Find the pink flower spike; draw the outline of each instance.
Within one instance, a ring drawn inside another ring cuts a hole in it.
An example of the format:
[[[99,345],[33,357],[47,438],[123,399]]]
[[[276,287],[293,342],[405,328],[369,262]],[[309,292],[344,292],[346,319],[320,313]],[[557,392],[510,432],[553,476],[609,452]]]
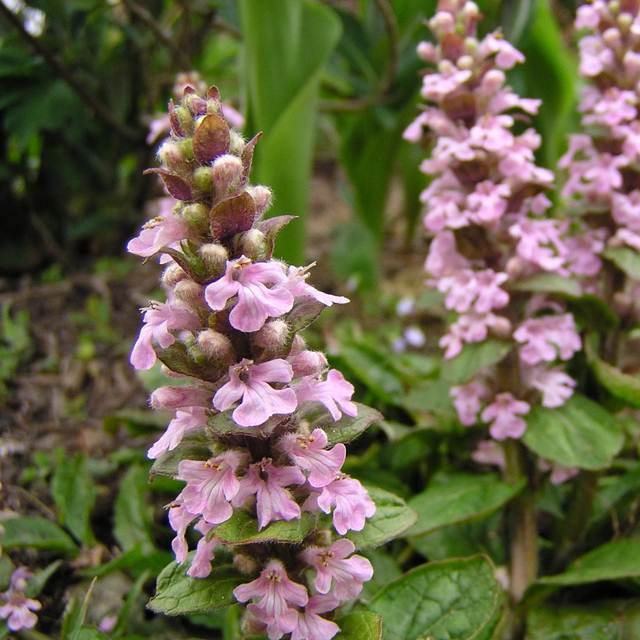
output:
[[[239,491],[240,483],[236,475],[237,469],[247,461],[247,454],[236,450],[229,450],[207,461],[183,460],[178,465],[177,479],[185,481],[187,485],[178,497],[190,512],[200,514],[209,524],[219,524],[229,519],[234,511],[230,503]]]
[[[276,389],[268,383],[287,383],[292,380],[293,372],[291,365],[282,359],[276,359],[258,364],[254,364],[249,360],[243,359],[240,363],[229,368],[229,381],[218,390],[213,399],[213,406],[219,411],[224,411],[241,399],[240,405],[233,411],[232,417],[239,426],[252,427],[261,425],[273,415],[287,415],[295,411],[298,404],[295,391],[290,388]]]
[[[332,482],[341,469],[346,457],[346,448],[343,443],[339,443],[329,450],[325,449],[327,442],[327,435],[321,428],[317,428],[308,436],[293,433],[287,434],[281,438],[278,446],[301,468],[309,472],[308,481],[314,488],[320,488]]]
[[[256,508],[258,519],[259,530],[261,530],[273,520],[289,520],[300,518],[301,514],[300,506],[294,501],[286,487],[305,483],[305,477],[298,467],[290,466],[275,466],[270,458],[264,458],[263,460],[250,466],[246,474],[241,480],[240,489],[234,501],[234,505],[241,506],[251,495],[256,494]]]
[[[207,535],[215,526],[202,520],[196,524],[194,528],[199,531],[202,535],[197,544],[196,552],[194,556],[190,567],[186,574],[193,578],[203,578],[208,576],[211,572],[215,549],[221,544],[217,538],[213,537],[209,540]]]
[[[524,345],[520,350],[520,356],[523,362],[529,365],[534,365],[544,362],[550,362],[557,359],[568,360],[581,348],[581,340],[576,328],[572,314],[563,314],[561,315],[550,315],[527,320],[520,325],[513,334],[514,339]]]
[[[329,547],[309,547],[301,553],[302,560],[317,571],[313,584],[320,594],[330,593],[340,601],[344,601],[356,598],[362,589],[363,583],[369,581],[373,575],[373,569],[371,563],[364,557],[357,555],[350,556],[355,550],[355,545],[349,539],[339,539]]]
[[[307,590],[304,586],[290,580],[284,566],[281,561],[273,559],[269,561],[258,578],[248,583],[236,587],[233,592],[238,601],[244,603],[250,600],[258,600],[257,604],[248,606],[249,611],[261,622],[267,625],[270,640],[279,638],[286,633],[293,631],[297,623],[297,615],[291,605],[303,607],[309,602]]]
[[[260,329],[269,317],[278,317],[290,311],[293,305],[294,297],[286,286],[281,286],[286,280],[284,264],[274,260],[254,263],[244,256],[228,262],[225,274],[205,287],[205,299],[210,308],[216,311],[224,309],[229,299],[237,295],[237,301],[230,314],[229,321],[235,329],[245,332],[254,332]]]
[[[316,507],[328,514],[333,509],[333,526],[339,534],[343,535],[349,530],[360,531],[364,528],[366,519],[374,515],[376,510],[376,506],[360,482],[341,473],[331,484],[325,486],[319,494],[312,494],[305,504],[305,508],[312,510]]]
[[[520,438],[524,433],[526,429],[526,422],[519,416],[528,414],[531,405],[523,401],[518,400],[509,392],[496,395],[493,402],[484,409],[481,416],[483,421],[491,423],[490,432],[492,437],[497,440],[503,440],[507,438]]]
[[[200,323],[196,315],[184,308],[168,303],[160,303],[154,302],[145,310],[143,318],[144,325],[131,352],[130,361],[135,368],[141,370],[149,370],[158,359],[152,345],[156,342],[159,347],[164,349],[174,344],[175,338],[171,331],[192,330],[197,329]]]
[[[354,390],[353,385],[346,380],[340,371],[333,369],[328,372],[326,381],[320,381],[312,377],[305,377],[296,385],[295,390],[299,406],[306,402],[319,402],[325,406],[336,422],[341,418],[343,412],[349,416],[357,417],[357,406],[351,400]]]
[[[557,368],[548,369],[543,366],[538,366],[524,371],[524,377],[527,385],[536,389],[542,394],[542,405],[549,408],[554,408],[562,406],[573,394],[576,383],[568,374]]]
[[[341,631],[337,624],[322,617],[319,614],[334,610],[340,603],[331,596],[315,595],[310,598],[304,610],[297,612],[297,625],[291,633],[291,640],[331,640]]]
[[[325,293],[320,291],[306,282],[309,275],[309,269],[313,267],[315,263],[305,267],[301,267],[289,266],[288,270],[286,287],[295,298],[310,297],[324,305],[329,307],[335,304],[345,304],[349,302],[348,298],[341,296],[337,296]]]
[[[188,407],[184,409],[177,409],[175,417],[169,424],[165,432],[154,444],[148,451],[147,457],[154,460],[164,453],[175,449],[180,443],[186,433],[206,425],[207,419],[207,415],[206,410],[202,407]]]
[[[486,399],[488,392],[486,386],[479,382],[472,382],[465,385],[452,387],[450,393],[460,421],[462,425],[469,427],[475,423],[482,404],[482,400]]]
[[[154,218],[145,224],[138,236],[129,241],[127,245],[127,251],[136,255],[143,257],[150,257],[154,255],[164,248],[189,237],[190,231],[188,224],[177,216],[172,213]]]
[[[186,531],[188,526],[197,516],[197,514],[189,512],[183,504],[178,503],[170,505],[168,518],[171,528],[177,533],[173,539],[171,545],[177,562],[182,563],[186,561],[188,550],[186,539]]]

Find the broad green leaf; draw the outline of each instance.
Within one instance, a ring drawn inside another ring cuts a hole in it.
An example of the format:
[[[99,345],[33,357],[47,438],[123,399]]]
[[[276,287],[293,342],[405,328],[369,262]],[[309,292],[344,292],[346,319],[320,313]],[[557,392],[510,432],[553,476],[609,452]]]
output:
[[[622,426],[611,414],[598,404],[577,393],[561,407],[552,409],[536,406],[527,417],[527,429],[522,440],[534,453],[564,466],[595,470],[608,467],[623,445],[624,435]]]
[[[413,510],[409,508],[401,498],[378,487],[365,486],[376,506],[376,512],[372,517],[367,519],[364,529],[359,532],[351,531],[347,536],[355,543],[358,548],[375,547],[402,535],[415,521],[417,516]]]
[[[379,615],[369,611],[358,610],[340,618],[337,623],[342,631],[336,636],[336,640],[382,640],[382,621]]]
[[[151,477],[158,475],[170,477],[176,477],[179,462],[183,460],[207,460],[212,454],[208,444],[210,440],[204,430],[199,430],[196,432],[187,434],[176,448],[163,454],[155,460],[151,468],[150,473]]]
[[[75,543],[59,526],[42,517],[36,516],[21,516],[0,521],[3,531],[0,539],[2,547],[6,549],[27,548],[61,552],[68,554],[74,554],[78,551]]]
[[[552,273],[542,272],[516,282],[513,288],[518,291],[525,291],[547,293],[555,293],[568,295],[578,297],[583,293],[580,285],[577,281]]]
[[[384,418],[381,413],[376,410],[366,405],[359,403],[355,403],[357,407],[357,415],[355,418],[343,414],[342,418],[335,423],[328,413],[321,418],[314,421],[311,428],[318,426],[322,428],[327,435],[329,446],[340,442],[347,443],[355,439],[371,426]]]
[[[599,383],[604,387],[613,395],[623,401],[627,404],[636,408],[640,408],[640,376],[635,376],[624,373],[615,367],[595,356],[589,358],[591,367]]]
[[[57,508],[60,524],[65,526],[85,545],[90,546],[96,542],[90,524],[90,518],[96,496],[95,484],[88,470],[86,457],[81,453],[71,456],[60,449],[56,453],[56,465],[51,484],[51,493]]]
[[[89,603],[95,584],[96,580],[95,577],[82,600],[76,597],[71,598],[65,609],[62,622],[61,635],[61,640],[80,640],[82,628],[86,617]]]
[[[145,554],[151,554],[156,550],[151,532],[151,508],[147,502],[148,488],[147,472],[144,467],[135,465],[130,467],[121,482],[118,494],[115,502],[114,521],[113,531],[117,541],[125,552],[137,546]]]
[[[402,575],[402,571],[396,559],[388,552],[383,548],[373,548],[359,551],[361,555],[365,556],[372,564],[374,571],[372,579],[365,583],[362,591],[359,596],[359,601],[366,603],[370,601],[381,588]]]
[[[440,378],[430,380],[426,380],[411,388],[409,392],[405,395],[402,401],[402,406],[409,411],[418,413],[423,412],[433,413],[453,417],[455,414],[450,394],[452,384]]]
[[[301,518],[291,521],[279,521],[273,522],[259,532],[257,520],[244,511],[236,509],[230,519],[216,527],[212,533],[223,541],[229,544],[246,544],[260,542],[272,542],[300,544],[313,528],[316,520],[308,513],[303,514]]]
[[[591,516],[589,522],[589,527],[602,519],[612,515],[612,511],[622,500],[633,498],[640,492],[640,466],[628,472],[620,475],[608,475],[600,478],[598,482],[598,488],[594,500]],[[620,505],[623,510],[625,505]]]
[[[278,254],[297,265],[304,260],[304,220],[308,205],[318,89],[323,67],[339,38],[340,24],[333,12],[327,7],[309,0],[280,0],[275,3],[266,3],[261,0],[242,0],[240,8],[244,38],[244,60],[251,125],[265,131],[264,140],[257,146],[254,181],[269,185],[275,193],[273,215],[292,214],[300,216],[301,220],[285,229],[279,239]]]
[[[459,355],[449,360],[445,360],[442,367],[442,377],[447,381],[453,384],[462,384],[467,382],[483,369],[498,363],[508,354],[513,345],[508,342],[495,339],[489,339],[479,343],[466,344]]]
[[[62,563],[62,560],[57,560],[34,574],[28,581],[26,592],[26,596],[33,598],[37,597],[51,577]]]
[[[560,586],[572,586],[603,581],[612,581],[640,577],[640,538],[631,538],[612,541],[591,551],[572,563],[564,573],[540,578],[536,584]]]
[[[640,253],[628,247],[609,247],[603,252],[603,256],[613,262],[616,266],[627,274],[631,278],[635,280],[640,280]]]
[[[390,583],[375,596],[369,605],[369,609],[381,616],[383,621],[383,637],[387,640],[423,640],[428,637],[437,640],[470,640],[478,637],[488,626],[493,624],[501,602],[500,589],[494,577],[494,568],[490,561],[482,555],[468,558],[429,563],[413,569],[400,578]]]
[[[178,564],[174,562],[167,566],[158,576],[155,595],[146,606],[157,613],[162,613],[166,615],[179,615],[191,613],[203,613],[224,607],[234,603],[233,588],[246,581],[231,565],[215,567],[207,578],[189,578],[186,574],[188,564]]]
[[[523,489],[524,481],[513,485],[502,482],[495,474],[463,474],[440,474],[435,476],[425,491],[412,498],[408,505],[418,513],[418,520],[406,535],[417,536],[428,533],[445,526],[482,518],[500,509]]]
[[[564,607],[537,607],[532,610],[527,619],[527,640],[566,640],[574,638],[578,640],[625,640],[617,613],[612,608],[600,607],[588,607],[566,606]]]

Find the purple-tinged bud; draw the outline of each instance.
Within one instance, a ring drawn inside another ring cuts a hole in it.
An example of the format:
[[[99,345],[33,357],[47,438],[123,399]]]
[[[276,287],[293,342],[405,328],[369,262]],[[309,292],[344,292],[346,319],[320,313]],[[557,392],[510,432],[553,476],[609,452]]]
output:
[[[196,169],[193,174],[193,184],[196,191],[200,194],[208,197],[212,193],[213,187],[213,180],[212,171],[210,166],[201,166]]]
[[[211,402],[211,392],[201,387],[185,386],[165,386],[157,389],[150,395],[150,404],[153,409],[176,409],[184,407],[209,406]]]
[[[184,168],[184,157],[180,146],[175,140],[167,140],[159,147],[157,154],[159,159],[163,165],[173,170],[178,170]]]
[[[511,336],[512,330],[512,326],[510,321],[506,318],[502,316],[496,316],[491,327],[492,333],[496,336],[500,338],[507,338]]]
[[[194,228],[197,232],[202,234],[207,232],[209,228],[209,208],[201,203],[194,203],[185,206],[182,210],[181,213],[182,218],[188,223],[190,227]]]
[[[244,575],[252,575],[256,573],[259,567],[258,563],[256,561],[252,556],[242,553],[236,553],[236,554],[233,560],[233,563],[240,573]]]
[[[230,134],[229,153],[239,156],[241,156],[246,144],[244,139],[238,132],[233,129],[230,129]]]
[[[506,267],[506,271],[510,279],[515,280],[519,278],[524,274],[526,269],[526,265],[522,259],[517,256],[514,256],[507,261]]]
[[[171,289],[179,282],[189,276],[176,262],[172,262],[164,271],[162,275],[162,284],[166,287]]]
[[[417,48],[417,55],[423,60],[427,62],[434,62],[437,58],[437,52],[433,44],[425,41],[420,42]]]
[[[207,358],[216,362],[216,363],[227,367],[236,362],[236,355],[231,342],[227,336],[212,329],[207,329],[200,332],[197,337],[197,345],[202,352]]]
[[[226,268],[228,257],[228,251],[223,245],[215,243],[209,243],[201,246],[199,250],[200,255],[204,263],[208,278],[216,277],[222,274]]]
[[[224,154],[216,159],[212,166],[213,181],[215,189],[215,195],[219,198],[235,193],[238,189],[242,180],[244,168],[241,160],[237,156],[230,154]]]
[[[186,305],[189,309],[196,309],[204,305],[204,287],[189,279],[183,279],[176,284],[173,290],[175,297]]]
[[[498,69],[492,69],[483,76],[481,87],[483,91],[490,94],[497,92],[505,83],[506,79],[504,72]]]
[[[632,75],[638,75],[640,72],[640,54],[632,51],[628,51],[625,55],[623,60],[625,68],[628,73]]]
[[[299,377],[319,374],[329,364],[323,352],[316,351],[304,350],[288,360],[292,367],[294,373],[294,377]]]
[[[234,240],[234,253],[238,255],[242,255],[254,261],[260,261],[268,258],[269,244],[265,234],[257,229],[253,228],[238,235]]]
[[[289,354],[289,357],[293,356],[298,354],[306,349],[306,341],[298,333],[294,337]]]
[[[206,100],[194,93],[187,93],[183,99],[183,103],[189,110],[194,116],[199,116],[206,113],[207,108],[207,104]]]
[[[248,188],[247,191],[252,197],[256,206],[256,218],[258,218],[266,212],[271,205],[272,201],[272,193],[270,189],[261,185],[257,185]]]
[[[605,30],[602,36],[603,40],[609,47],[614,48],[619,48],[622,44],[622,40],[621,35],[618,29],[612,27]]]
[[[268,355],[271,357],[284,356],[290,351],[291,332],[290,328],[284,320],[277,319],[265,323],[262,328],[255,333],[252,338],[253,345],[263,350],[263,355]]]

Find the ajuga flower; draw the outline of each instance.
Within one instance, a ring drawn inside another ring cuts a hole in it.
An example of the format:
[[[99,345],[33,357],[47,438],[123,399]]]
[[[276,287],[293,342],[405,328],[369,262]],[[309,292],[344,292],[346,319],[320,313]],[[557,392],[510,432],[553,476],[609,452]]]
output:
[[[539,110],[539,101],[518,97],[508,85],[504,71],[524,61],[525,57],[497,32],[478,38],[476,29],[481,16],[476,3],[462,0],[442,0],[429,24],[437,43],[421,43],[417,54],[433,67],[424,74],[422,90],[425,108],[404,134],[410,142],[425,142],[431,153],[420,167],[432,179],[420,198],[424,205],[424,226],[431,239],[425,266],[428,276],[427,284],[443,294],[447,328],[439,343],[447,360],[458,356],[467,345],[497,338],[511,342],[512,349],[496,367],[483,369],[475,379],[450,391],[461,423],[468,427],[481,420],[495,439],[520,438],[527,427],[524,418],[533,402],[540,400],[547,406],[559,406],[572,394],[574,382],[558,368],[559,362],[569,360],[582,346],[572,315],[557,301],[539,298],[531,305],[526,281],[539,274],[569,275],[579,270],[586,274],[594,271],[593,246],[598,246],[598,238],[576,239],[569,235],[569,224],[550,216],[551,201],[544,192],[552,185],[553,173],[536,165],[535,155],[541,137],[525,123]],[[610,163],[606,179],[614,181],[617,163]],[[628,115],[630,102],[627,98],[618,107]]]
[[[38,619],[35,612],[41,610],[41,603],[37,600],[28,597],[24,594],[27,588],[27,581],[31,577],[31,573],[25,568],[18,568],[13,572],[11,576],[9,589],[0,595],[0,618],[5,619],[9,630],[15,632],[25,629],[32,629],[36,626]]]
[[[341,472],[347,450],[341,442],[330,443],[325,428],[337,421],[357,417],[359,408],[351,399],[355,388],[336,369],[329,369],[324,353],[309,350],[294,327],[308,325],[324,307],[349,302],[345,297],[321,292],[309,283],[310,267],[290,266],[272,257],[275,237],[291,217],[260,219],[272,200],[268,188],[248,184],[255,138],[247,142],[230,127],[227,109],[221,106],[218,90],[214,86],[204,95],[187,85],[178,104],[169,104],[170,135],[157,152],[162,165],[156,172],[175,203],[128,244],[130,251],[146,258],[156,254],[165,267],[162,279],[167,301],[152,302],[144,312],[144,323],[130,357],[134,367],[147,370],[159,359],[168,373],[187,384],[160,387],[151,394],[151,407],[176,412],[165,432],[147,453],[164,470],[168,464],[185,487],[168,507],[168,520],[175,533],[171,549],[191,578],[206,578],[221,557],[236,554],[236,564],[245,582],[234,590],[236,600],[246,604],[244,627],[275,639],[291,633],[291,638],[320,640],[334,637],[340,628],[332,619],[334,610],[357,595],[372,571],[367,559],[352,555],[353,543],[339,537],[349,530],[362,530],[376,508],[363,485]],[[264,542],[232,544],[228,537],[235,518],[259,532]],[[274,522],[280,528],[288,522],[299,537],[296,544],[275,541],[268,531]],[[187,537],[191,527],[199,536],[195,552],[190,555]],[[327,595],[327,575],[335,590]]]

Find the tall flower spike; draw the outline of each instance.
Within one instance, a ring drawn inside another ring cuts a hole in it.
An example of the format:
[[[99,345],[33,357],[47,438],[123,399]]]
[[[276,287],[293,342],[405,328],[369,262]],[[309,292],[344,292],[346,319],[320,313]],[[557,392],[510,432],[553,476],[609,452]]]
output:
[[[424,226],[431,239],[426,263],[427,284],[442,293],[448,322],[440,343],[446,359],[456,358],[468,344],[483,342],[492,336],[511,341],[511,353],[495,367],[485,369],[474,379],[450,392],[461,423],[470,427],[481,419],[495,439],[520,438],[526,429],[524,418],[533,402],[559,406],[572,394],[574,383],[557,364],[569,360],[582,345],[572,316],[556,301],[538,299],[536,305],[528,304],[524,280],[541,273],[568,275],[578,262],[585,271],[593,270],[592,261],[574,239],[567,237],[567,224],[549,215],[550,200],[544,193],[552,185],[553,173],[536,165],[534,154],[541,142],[536,130],[515,128],[538,111],[539,101],[518,97],[506,83],[505,71],[524,61],[524,57],[496,31],[479,40],[476,28],[481,16],[476,4],[465,0],[441,0],[430,25],[437,44],[421,43],[417,53],[434,67],[423,78],[422,96],[426,103],[424,110],[404,133],[410,142],[426,141],[431,153],[420,167],[432,179],[420,198],[424,204]]]
[[[334,422],[357,417],[358,407],[351,399],[355,388],[336,370],[330,369],[323,353],[308,350],[293,326],[310,321],[322,306],[347,303],[347,298],[319,291],[309,283],[310,267],[289,266],[271,256],[277,234],[291,218],[261,219],[272,198],[268,188],[248,184],[256,137],[247,142],[231,127],[215,86],[204,94],[189,85],[169,111],[170,135],[157,152],[163,166],[154,170],[175,202],[128,244],[131,252],[148,258],[156,254],[166,267],[162,279],[166,302],[151,302],[144,314],[144,323],[131,355],[132,365],[147,370],[159,359],[173,377],[186,379],[187,385],[158,387],[151,395],[151,407],[176,412],[166,431],[148,451],[159,469],[170,467],[185,486],[168,508],[169,522],[176,535],[171,544],[177,560],[192,579],[209,576],[222,546],[234,555],[244,582],[235,591],[236,600],[247,604],[244,625],[276,640],[289,633],[292,638],[315,640],[334,637],[340,628],[332,619],[334,610],[358,595],[363,582],[371,578],[369,561],[351,554],[352,543],[339,537],[349,529],[362,530],[376,508],[362,484],[341,473],[347,450],[341,442],[330,448],[325,430]],[[313,584],[310,567],[316,561],[300,554],[305,548],[317,549],[320,541],[327,546],[336,594],[324,595],[325,573]],[[228,539],[237,520],[263,534],[264,544]],[[301,535],[295,544],[274,541],[267,530],[276,522],[281,530],[290,521],[292,536]],[[189,554],[187,538],[190,527],[200,534],[195,553]],[[315,426],[310,434],[309,418],[312,414]]]

